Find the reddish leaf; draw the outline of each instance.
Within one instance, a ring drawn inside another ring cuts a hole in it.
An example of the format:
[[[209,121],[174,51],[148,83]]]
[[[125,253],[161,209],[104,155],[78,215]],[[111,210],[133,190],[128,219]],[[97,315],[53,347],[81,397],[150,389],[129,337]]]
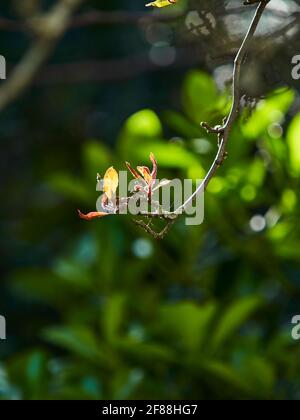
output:
[[[152,177],[149,168],[145,166],[138,166],[137,169],[143,177],[149,186],[152,182]]]
[[[150,155],[150,159],[153,165],[153,168],[151,174],[152,179],[155,180],[157,175],[157,162],[153,153],[151,151]]]
[[[130,171],[134,178],[138,179],[141,178],[141,177],[136,170],[132,168],[129,162],[125,162],[128,169]]]
[[[91,220],[98,218],[104,217],[109,215],[109,213],[101,212],[91,212],[87,214],[83,214],[79,209],[77,210],[80,218],[86,220],[90,221]]]

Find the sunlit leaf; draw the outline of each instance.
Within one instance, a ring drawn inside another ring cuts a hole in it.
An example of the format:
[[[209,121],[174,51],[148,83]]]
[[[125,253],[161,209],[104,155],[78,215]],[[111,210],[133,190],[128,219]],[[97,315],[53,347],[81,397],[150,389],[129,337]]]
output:
[[[162,125],[156,113],[149,109],[145,109],[138,112],[129,117],[125,123],[118,138],[117,148],[119,153],[125,160],[130,158],[137,163],[141,162],[135,159],[134,152],[136,146],[146,144],[154,140],[157,141],[163,138],[163,134]],[[148,160],[149,152],[147,158]]]
[[[296,174],[300,174],[300,114],[298,114],[292,121],[288,129],[287,136],[287,140],[289,148],[290,164],[292,169]]]
[[[149,6],[160,8],[168,6],[175,4],[176,4],[177,0],[156,0],[156,1],[146,4],[146,7],[151,7]]]
[[[252,114],[250,118],[242,126],[242,133],[246,136],[253,139],[257,139],[258,136],[266,131],[271,124],[278,123],[282,123],[286,112],[290,107],[294,99],[294,92],[290,90],[284,89],[275,92],[268,98],[260,102],[255,110]]]
[[[83,148],[83,161],[85,172],[88,176],[88,180],[94,180],[96,172],[104,173],[105,170],[109,165],[112,159],[111,154],[109,150],[106,145],[97,140],[91,139],[84,143]]]
[[[184,108],[188,116],[195,122],[199,123],[203,120],[205,120],[209,112],[217,106],[218,96],[218,92],[214,81],[212,77],[205,72],[195,71],[191,71],[187,76],[184,82],[183,89],[182,97],[183,103]]]
[[[148,184],[150,184],[152,180],[152,176],[151,176],[149,168],[145,166],[138,166],[137,168],[140,173]]]
[[[117,189],[119,181],[117,171],[112,167],[110,167],[106,172],[104,176],[103,190],[109,199],[111,199],[115,193]]]

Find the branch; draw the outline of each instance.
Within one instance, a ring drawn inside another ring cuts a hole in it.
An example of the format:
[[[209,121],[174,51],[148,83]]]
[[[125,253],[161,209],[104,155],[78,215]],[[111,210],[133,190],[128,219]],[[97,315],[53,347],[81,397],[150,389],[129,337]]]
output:
[[[15,32],[20,31],[24,31],[25,27],[25,25],[21,22],[20,21],[6,18],[0,17],[0,30],[11,32],[9,31]]]
[[[93,60],[60,64],[51,64],[44,67],[34,81],[35,85],[72,84],[77,83],[98,82],[96,83],[127,80],[149,72],[164,71],[172,69],[192,67],[199,64],[200,54],[192,48],[187,49],[177,49],[176,56],[173,62],[166,66],[162,66],[155,63],[150,59],[149,54],[132,55],[124,58],[105,60]]]
[[[200,124],[209,131],[212,132],[217,133],[219,138],[219,147],[214,161],[205,178],[195,191],[182,206],[182,211],[186,207],[191,204],[194,198],[199,192],[203,190],[205,191],[210,181],[213,177],[218,168],[222,165],[227,155],[226,148],[229,138],[232,126],[237,118],[241,95],[240,92],[240,76],[242,63],[247,52],[252,39],[256,30],[265,8],[270,0],[264,0],[260,1],[251,24],[234,61],[232,95],[232,104],[230,112],[224,125],[211,129],[207,123]]]
[[[161,240],[165,237],[175,222],[176,220],[175,218],[172,220],[168,220],[165,226],[160,232],[157,232],[151,228],[151,220],[147,223],[146,223],[142,220],[138,220],[134,219],[133,221],[136,225],[140,227],[153,237],[154,239]]]
[[[237,118],[241,95],[240,92],[240,78],[242,63],[247,52],[250,44],[261,18],[265,8],[270,0],[263,0],[260,1],[255,13],[254,17],[250,25],[249,29],[239,50],[234,61],[232,97],[233,97],[232,106],[228,117],[224,125],[217,130],[220,140],[218,152],[214,161],[203,182],[203,185],[199,187],[199,192],[203,187],[205,191],[211,179],[214,175],[216,171],[222,164],[226,156],[226,148],[229,138],[229,137],[233,124]],[[191,203],[191,196],[184,205],[185,206]],[[195,194],[197,194],[196,190]]]
[[[183,213],[186,208],[192,204],[194,198],[201,192],[206,190],[209,183],[218,169],[223,163],[227,155],[226,149],[231,131],[233,125],[238,115],[239,106],[241,97],[240,88],[240,83],[241,67],[249,46],[252,40],[263,13],[270,0],[247,0],[244,5],[258,3],[256,11],[247,33],[238,52],[234,61],[232,93],[232,104],[230,112],[221,126],[211,127],[206,123],[201,124],[208,132],[217,134],[218,138],[218,150],[215,159],[203,181],[200,184],[192,195],[187,199],[183,205],[178,208],[171,215],[165,215],[165,219],[169,219],[167,226],[170,224],[175,222],[174,217],[178,217]],[[151,232],[143,226],[144,229],[155,237]],[[155,215],[147,214],[147,217],[151,217]],[[160,216],[156,214],[155,217]]]
[[[182,12],[163,13],[165,14],[157,13],[137,12],[115,11],[98,11],[94,10],[89,12],[84,13],[73,18],[72,22],[70,23],[70,27],[75,28],[79,28],[88,26],[99,25],[110,25],[114,24],[119,25],[135,25],[143,21],[148,22],[170,22],[174,21],[183,16]]]

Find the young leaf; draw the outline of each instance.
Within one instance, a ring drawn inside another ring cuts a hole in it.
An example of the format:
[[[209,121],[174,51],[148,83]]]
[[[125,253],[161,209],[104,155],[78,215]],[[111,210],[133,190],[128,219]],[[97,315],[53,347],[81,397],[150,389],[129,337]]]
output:
[[[112,197],[115,193],[118,186],[119,181],[118,178],[118,174],[116,170],[112,167],[110,167],[106,172],[104,176],[104,180],[103,189],[108,198],[111,199]]]
[[[80,218],[88,221],[92,220],[96,218],[100,218],[106,216],[107,216],[111,213],[99,212],[91,212],[87,214],[82,213],[79,209],[77,210]]]
[[[151,184],[152,180],[152,177],[149,168],[145,166],[138,166],[137,169],[143,177],[147,183],[147,184]]]
[[[168,6],[175,4],[176,4],[177,0],[156,0],[156,1],[146,4],[146,7],[155,7],[160,8]]]

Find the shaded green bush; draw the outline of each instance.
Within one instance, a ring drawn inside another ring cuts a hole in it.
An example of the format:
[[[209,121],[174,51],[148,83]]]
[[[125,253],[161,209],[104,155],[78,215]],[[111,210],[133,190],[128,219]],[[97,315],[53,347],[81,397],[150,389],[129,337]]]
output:
[[[297,398],[299,394],[299,346],[290,336],[291,319],[297,309],[300,273],[299,196],[300,151],[298,144],[300,121],[290,110],[295,94],[285,88],[272,93],[250,114],[245,111],[235,127],[230,139],[228,159],[212,181],[205,196],[205,221],[201,226],[187,227],[180,219],[163,242],[156,242],[134,226],[129,216],[116,216],[89,223],[78,220],[75,209],[91,210],[96,200],[95,175],[113,164],[118,168],[125,169],[124,161],[129,160],[133,165],[147,162],[149,151],[154,152],[159,164],[159,177],[202,178],[216,152],[216,139],[200,128],[199,122],[205,120],[212,124],[219,124],[228,110],[227,92],[220,95],[210,75],[195,71],[187,75],[183,85],[181,110],[169,110],[158,117],[152,110],[143,110],[131,116],[124,124],[113,149],[96,139],[87,139],[82,149],[80,169],[75,174],[67,169],[47,176],[41,183],[51,198],[41,213],[33,204],[29,219],[24,216],[23,231],[44,229],[48,232],[63,231],[63,241],[55,258],[43,266],[21,267],[9,278],[9,290],[25,307],[19,332],[19,350],[7,356],[1,368],[0,389],[2,398],[53,399],[202,398]]]

